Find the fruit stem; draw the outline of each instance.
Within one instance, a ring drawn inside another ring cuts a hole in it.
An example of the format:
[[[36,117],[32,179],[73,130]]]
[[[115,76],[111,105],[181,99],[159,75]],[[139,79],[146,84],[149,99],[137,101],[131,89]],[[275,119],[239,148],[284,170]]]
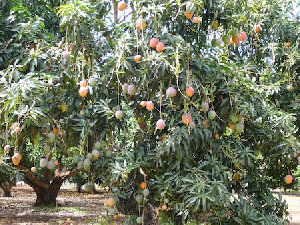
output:
[[[18,152],[18,133],[16,133],[16,138],[14,152]],[[19,121],[19,116],[18,114],[18,119],[17,120],[18,126],[20,126]]]
[[[88,74],[87,78],[91,77],[90,76],[89,73],[90,75],[91,63],[91,59],[90,61],[88,57]]]
[[[7,117],[6,119],[6,138],[5,142],[6,140],[6,144],[8,144],[8,126]],[[6,115],[5,116],[6,118]]]
[[[145,207],[145,198],[143,202],[143,207],[142,220],[142,225],[144,225],[144,221]]]
[[[117,78],[118,82],[118,87],[121,83],[121,82],[118,75],[118,71],[116,71]],[[118,93],[119,91],[119,86],[118,88]],[[118,67],[119,67],[119,66],[118,65]],[[118,104],[119,104],[119,103],[118,102]]]
[[[149,101],[150,97],[149,83],[149,80],[147,83],[147,101]]]
[[[160,86],[160,119],[162,119],[162,97],[163,85],[163,81],[161,81]]]
[[[142,40],[144,43],[144,29],[142,29]]]
[[[189,52],[188,50],[187,61],[187,88],[189,86],[190,80],[189,66]]]
[[[288,66],[288,71],[287,69],[288,73],[288,82],[290,83],[291,82],[290,73],[291,69],[290,71],[290,65],[289,67],[290,63]]]
[[[138,203],[139,216],[140,214],[141,216],[140,207],[140,203]]]
[[[139,54],[138,41],[138,32],[136,28],[136,44],[137,52],[137,56]]]
[[[34,145],[33,156],[33,160],[34,168],[36,165],[36,151],[37,153],[36,148],[37,150],[39,145],[38,144],[39,139],[39,135],[37,134],[36,133],[33,137],[33,140],[37,140],[38,141],[34,141]]]
[[[83,49],[83,53],[82,64],[82,80],[84,80],[84,53],[85,49]]]
[[[118,82],[118,104],[117,102],[118,106],[117,104],[117,110],[121,109],[120,108],[120,82]]]
[[[155,14],[155,18],[156,24],[155,25],[156,37],[158,40],[158,23],[156,15],[156,11]]]
[[[65,50],[69,51],[68,50],[68,38],[69,26],[67,26],[66,29],[66,43]]]
[[[88,138],[88,134],[86,137],[86,153],[88,153],[88,142],[89,144]]]
[[[178,45],[176,49],[175,60],[176,64],[174,73],[175,73],[176,78],[176,82],[178,89],[179,93],[183,96],[185,101],[184,104],[185,106],[186,104],[186,100],[188,100],[195,108],[199,109],[199,107],[184,94],[181,90],[179,84],[179,76],[180,70],[179,53],[179,47]]]

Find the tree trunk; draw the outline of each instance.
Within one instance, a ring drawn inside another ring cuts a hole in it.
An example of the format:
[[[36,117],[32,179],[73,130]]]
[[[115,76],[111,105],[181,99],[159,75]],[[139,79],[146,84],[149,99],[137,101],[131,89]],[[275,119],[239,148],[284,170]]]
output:
[[[33,188],[35,192],[37,197],[36,201],[34,205],[36,206],[43,205],[50,205],[54,206],[56,205],[56,201],[58,194],[59,191],[63,182],[63,179],[58,177],[55,177],[51,183],[49,184],[48,188],[46,188],[39,186],[36,184],[29,182],[29,185]]]
[[[157,216],[156,218],[157,213],[153,206],[151,204],[147,203],[145,207],[144,218],[144,225],[157,225],[158,223]]]
[[[6,197],[12,197],[11,192],[11,188],[10,184],[6,181],[7,182],[2,183],[0,186],[3,190],[4,194],[3,196]]]
[[[94,186],[92,189],[92,194],[99,194],[99,193]]]
[[[81,185],[77,184],[76,187],[78,193],[81,193]]]
[[[28,184],[33,188],[35,192],[37,197],[35,205],[37,206],[40,205],[50,205],[55,206],[56,204],[56,199],[59,191],[64,181],[68,178],[76,174],[82,170],[80,169],[76,169],[72,171],[70,171],[62,170],[62,166],[61,166],[55,171],[55,175],[52,181],[51,178],[51,174],[48,170],[45,175],[48,181],[44,181],[37,178],[28,168],[24,166],[19,164],[20,165],[16,165],[16,167],[24,172],[28,179]]]
[[[118,5],[118,4],[116,0],[112,0],[113,7],[114,19],[114,21],[115,25],[117,23],[118,13],[118,7],[117,9]]]

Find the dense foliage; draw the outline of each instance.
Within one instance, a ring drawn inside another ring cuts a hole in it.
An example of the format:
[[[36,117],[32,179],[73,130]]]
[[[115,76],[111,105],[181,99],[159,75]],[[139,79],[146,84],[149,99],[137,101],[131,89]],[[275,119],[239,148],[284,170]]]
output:
[[[223,0],[186,2],[157,0],[128,2],[126,11],[117,11],[117,2],[92,0],[78,1],[38,1],[15,0],[2,2],[0,45],[0,71],[2,143],[11,146],[9,154],[20,152],[22,158],[17,167],[25,172],[31,185],[46,186],[60,177],[64,180],[72,175],[80,176],[84,173],[89,184],[97,180],[111,188],[110,194],[115,197],[117,210],[128,215],[127,224],[135,223],[137,215],[142,215],[147,203],[160,207],[159,218],[161,223],[185,224],[188,220],[209,221],[214,224],[283,224],[287,206],[271,194],[270,189],[279,187],[292,188],[296,182],[287,185],[283,179],[296,169],[299,150],[299,77],[299,24],[293,12],[293,1],[227,1]],[[148,43],[154,37],[164,44],[152,49]],[[144,180],[151,193],[148,197],[140,186]],[[40,158],[46,158],[46,168],[40,166]],[[30,167],[36,167],[38,172],[30,172]],[[194,19],[186,19],[191,13]],[[138,200],[141,194],[145,196]]]

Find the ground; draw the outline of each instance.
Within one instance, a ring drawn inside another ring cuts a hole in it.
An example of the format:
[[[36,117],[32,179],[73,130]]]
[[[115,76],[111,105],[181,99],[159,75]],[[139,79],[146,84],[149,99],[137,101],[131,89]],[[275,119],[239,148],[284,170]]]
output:
[[[64,186],[59,193],[58,202],[58,207],[51,208],[49,207],[33,207],[35,200],[35,194],[29,186],[24,185],[22,186],[14,187],[12,191],[13,197],[11,198],[0,197],[0,224],[56,224],[54,225],[62,224],[66,225],[77,224],[92,224],[107,225],[105,224],[114,225],[112,224],[118,225],[123,224],[123,215],[117,221],[113,221],[112,216],[107,216],[104,206],[104,201],[107,193],[97,194],[77,193],[74,188],[70,188],[69,186]],[[284,198],[287,202],[289,206],[290,220],[293,225],[300,224],[300,195],[284,195]]]
[[[13,197],[11,198],[0,197],[0,224],[56,224],[54,225],[63,224],[99,224],[103,225],[107,224],[111,225],[113,224],[117,225],[122,224],[122,217],[117,221],[113,221],[111,216],[107,216],[104,206],[105,194],[96,194],[78,193],[73,189],[64,187],[61,190],[58,197],[58,207],[51,208],[49,207],[34,207],[33,205],[35,201],[35,194],[30,186],[24,185],[24,186],[13,187],[12,193]]]
[[[287,202],[288,206],[289,215],[289,219],[292,225],[300,225],[300,195],[298,194],[296,195],[284,195],[283,198]]]

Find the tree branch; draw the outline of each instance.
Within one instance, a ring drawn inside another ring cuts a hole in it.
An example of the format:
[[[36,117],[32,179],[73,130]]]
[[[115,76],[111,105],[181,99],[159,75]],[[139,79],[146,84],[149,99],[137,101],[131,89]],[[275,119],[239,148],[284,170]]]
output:
[[[23,172],[28,178],[31,182],[45,189],[48,189],[49,187],[50,186],[46,183],[42,181],[35,177],[33,173],[26,167],[22,165],[16,165],[15,167],[23,171]]]
[[[114,17],[114,24],[118,23],[117,22],[118,14],[118,10],[117,6],[118,4],[116,0],[112,0],[113,9]]]
[[[46,155],[46,158],[49,162],[52,158],[52,153],[53,155],[52,150]]]
[[[82,168],[80,169],[76,169],[72,171],[64,171],[60,172],[58,176],[61,178],[66,179],[78,173],[82,170]]]

